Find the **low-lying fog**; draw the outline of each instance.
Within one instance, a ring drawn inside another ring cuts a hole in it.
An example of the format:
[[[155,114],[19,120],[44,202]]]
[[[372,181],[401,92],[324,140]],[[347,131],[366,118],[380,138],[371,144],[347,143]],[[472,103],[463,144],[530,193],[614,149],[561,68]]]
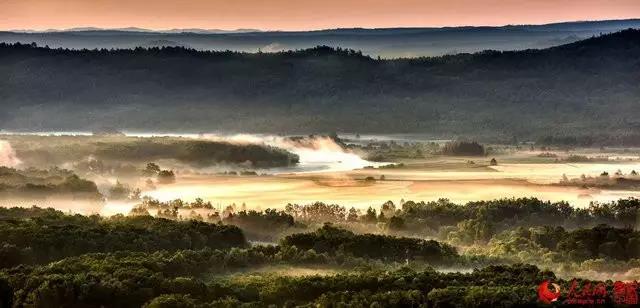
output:
[[[281,136],[240,134],[236,135],[210,134],[164,134],[160,136],[177,136],[245,144],[249,143],[264,144],[285,149],[300,156],[300,163],[295,167],[263,169],[257,170],[260,176],[219,175],[214,167],[202,169],[197,173],[185,173],[178,170],[176,183],[157,185],[152,189],[141,186],[143,195],[166,201],[177,199],[188,201],[200,198],[222,208],[231,204],[245,204],[248,209],[282,208],[289,203],[305,204],[317,201],[364,209],[370,206],[377,208],[388,199],[397,203],[401,200],[429,201],[446,198],[459,203],[509,197],[533,197],[554,201],[569,201],[573,206],[583,207],[594,201],[611,201],[628,197],[640,197],[640,191],[587,188],[549,185],[558,182],[564,174],[569,178],[578,177],[583,174],[596,175],[606,171],[611,174],[619,170],[626,174],[634,170],[640,171],[640,164],[635,155],[626,155],[624,160],[604,162],[568,163],[541,163],[520,161],[506,156],[497,156],[499,165],[479,168],[464,167],[464,158],[435,157],[405,168],[384,169],[363,168],[367,166],[377,167],[386,164],[367,161],[355,153],[345,150],[328,137],[318,137],[303,143],[293,141],[289,138]],[[127,214],[133,206],[132,202],[109,201],[99,207],[94,204],[85,208],[76,201],[64,206],[62,202],[51,202],[55,207],[76,212],[110,215],[120,213]],[[0,142],[0,164],[19,167],[20,160],[7,142]],[[381,136],[360,137],[359,140],[418,140],[419,136]],[[130,136],[148,137],[156,134],[131,133]],[[487,160],[491,157],[480,157],[475,160]],[[104,179],[93,179],[100,184]],[[365,181],[368,176],[374,180]],[[117,179],[107,179],[113,182]]]
[[[287,150],[299,156],[300,160],[299,164],[295,166],[283,168],[271,168],[265,171],[265,173],[273,174],[292,173],[303,173],[325,171],[325,172],[348,171],[362,168],[366,166],[378,166],[385,163],[371,162],[366,160],[354,153],[350,152],[344,150],[329,137],[315,136],[310,143],[300,144],[292,141],[286,136],[255,134],[167,134],[142,133],[127,133],[127,136],[144,137],[162,136],[191,138],[196,139],[227,142],[238,144],[263,144]]]
[[[235,135],[224,135],[202,134],[198,138],[217,141],[224,141],[234,143],[243,143],[264,144],[284,149],[293,153],[299,156],[300,160],[299,165],[286,168],[272,168],[267,171],[271,174],[321,172],[335,172],[348,171],[363,168],[366,166],[378,166],[384,163],[371,162],[364,159],[352,152],[346,151],[337,144],[330,137],[315,137],[309,142],[302,144],[294,142],[283,136],[239,134]]]

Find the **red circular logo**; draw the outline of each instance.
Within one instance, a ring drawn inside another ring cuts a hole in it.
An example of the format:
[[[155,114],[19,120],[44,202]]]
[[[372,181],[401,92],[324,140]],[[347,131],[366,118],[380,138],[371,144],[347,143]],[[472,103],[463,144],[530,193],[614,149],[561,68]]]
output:
[[[554,290],[552,291],[549,287],[550,282],[547,279],[540,284],[538,288],[538,292],[539,300],[544,303],[549,304],[553,302],[557,301],[560,296],[560,287],[558,284],[552,283],[551,286],[552,284]]]

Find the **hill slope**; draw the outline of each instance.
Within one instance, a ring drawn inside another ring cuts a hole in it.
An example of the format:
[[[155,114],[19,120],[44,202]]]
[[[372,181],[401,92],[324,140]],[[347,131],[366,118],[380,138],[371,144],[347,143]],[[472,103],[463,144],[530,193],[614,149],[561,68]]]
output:
[[[0,45],[0,75],[8,77],[0,81],[0,116],[5,129],[89,129],[101,124],[125,129],[160,130],[227,130],[265,132],[357,131],[362,132],[424,132],[441,135],[537,136],[550,133],[569,134],[610,134],[631,133],[640,126],[637,116],[640,112],[640,29],[620,32],[548,49],[507,52],[490,51],[431,58],[377,60],[353,51],[321,47],[291,52],[250,54],[230,52],[202,52],[180,48],[86,51],[58,50],[22,45]]]
[[[319,45],[362,50],[364,54],[386,58],[427,56],[437,56],[448,54],[478,52],[486,49],[499,50],[520,50],[532,48],[545,48],[630,28],[640,28],[640,18],[627,20],[614,20],[571,22],[537,25],[514,25],[498,27],[393,28],[367,29],[358,28],[350,29],[334,29],[311,31],[274,31],[260,32],[248,30],[240,30],[236,33],[214,33],[200,29],[192,29],[157,31],[135,28],[111,29],[87,28],[79,28],[60,31],[38,32],[21,31],[11,32],[0,32],[0,42],[13,43],[29,43],[34,42],[41,46],[81,49],[107,48],[123,49],[154,45],[158,42],[173,42],[167,46],[187,46],[200,50],[227,50],[249,52],[268,52],[311,48]]]

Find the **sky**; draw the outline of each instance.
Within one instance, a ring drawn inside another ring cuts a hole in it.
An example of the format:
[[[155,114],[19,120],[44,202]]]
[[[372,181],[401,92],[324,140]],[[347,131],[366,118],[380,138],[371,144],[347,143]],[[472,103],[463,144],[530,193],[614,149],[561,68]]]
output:
[[[305,30],[358,27],[371,28],[394,27],[428,27],[472,25],[538,24],[567,21],[640,18],[640,0],[397,0],[189,0],[0,0],[0,30],[27,29],[42,30],[92,26],[104,28],[137,27],[152,29],[194,28],[215,29]]]

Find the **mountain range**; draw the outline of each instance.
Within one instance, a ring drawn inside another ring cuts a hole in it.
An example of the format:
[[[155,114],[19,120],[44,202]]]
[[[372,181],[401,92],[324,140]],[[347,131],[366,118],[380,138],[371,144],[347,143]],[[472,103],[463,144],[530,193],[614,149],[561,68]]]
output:
[[[595,36],[631,28],[640,28],[640,19],[570,22],[541,25],[511,25],[499,27],[459,27],[429,28],[333,29],[310,31],[260,31],[252,29],[240,29],[231,31],[198,29],[151,30],[132,27],[116,29],[84,28],[38,32],[22,30],[0,32],[0,42],[15,43],[15,42],[28,43],[34,42],[41,46],[59,47],[76,49],[113,48],[133,48],[141,46],[155,46],[154,42],[170,42],[169,46],[186,46],[199,50],[226,50],[250,52],[270,52],[311,48],[320,45],[360,50],[367,55],[386,58],[432,56],[451,54],[477,52],[484,50],[518,50],[534,48],[544,48],[573,42]]]
[[[100,50],[53,49],[27,44],[0,44],[0,113],[2,128],[9,130],[88,130],[106,126],[139,131],[209,131],[279,133],[365,132],[378,133],[421,133],[445,137],[538,138],[548,135],[569,136],[606,136],[605,140],[636,140],[640,126],[640,30],[629,29],[550,48],[515,51],[488,51],[433,57],[394,59],[378,59],[354,50],[322,46],[301,50],[270,53],[214,52],[177,47]]]

